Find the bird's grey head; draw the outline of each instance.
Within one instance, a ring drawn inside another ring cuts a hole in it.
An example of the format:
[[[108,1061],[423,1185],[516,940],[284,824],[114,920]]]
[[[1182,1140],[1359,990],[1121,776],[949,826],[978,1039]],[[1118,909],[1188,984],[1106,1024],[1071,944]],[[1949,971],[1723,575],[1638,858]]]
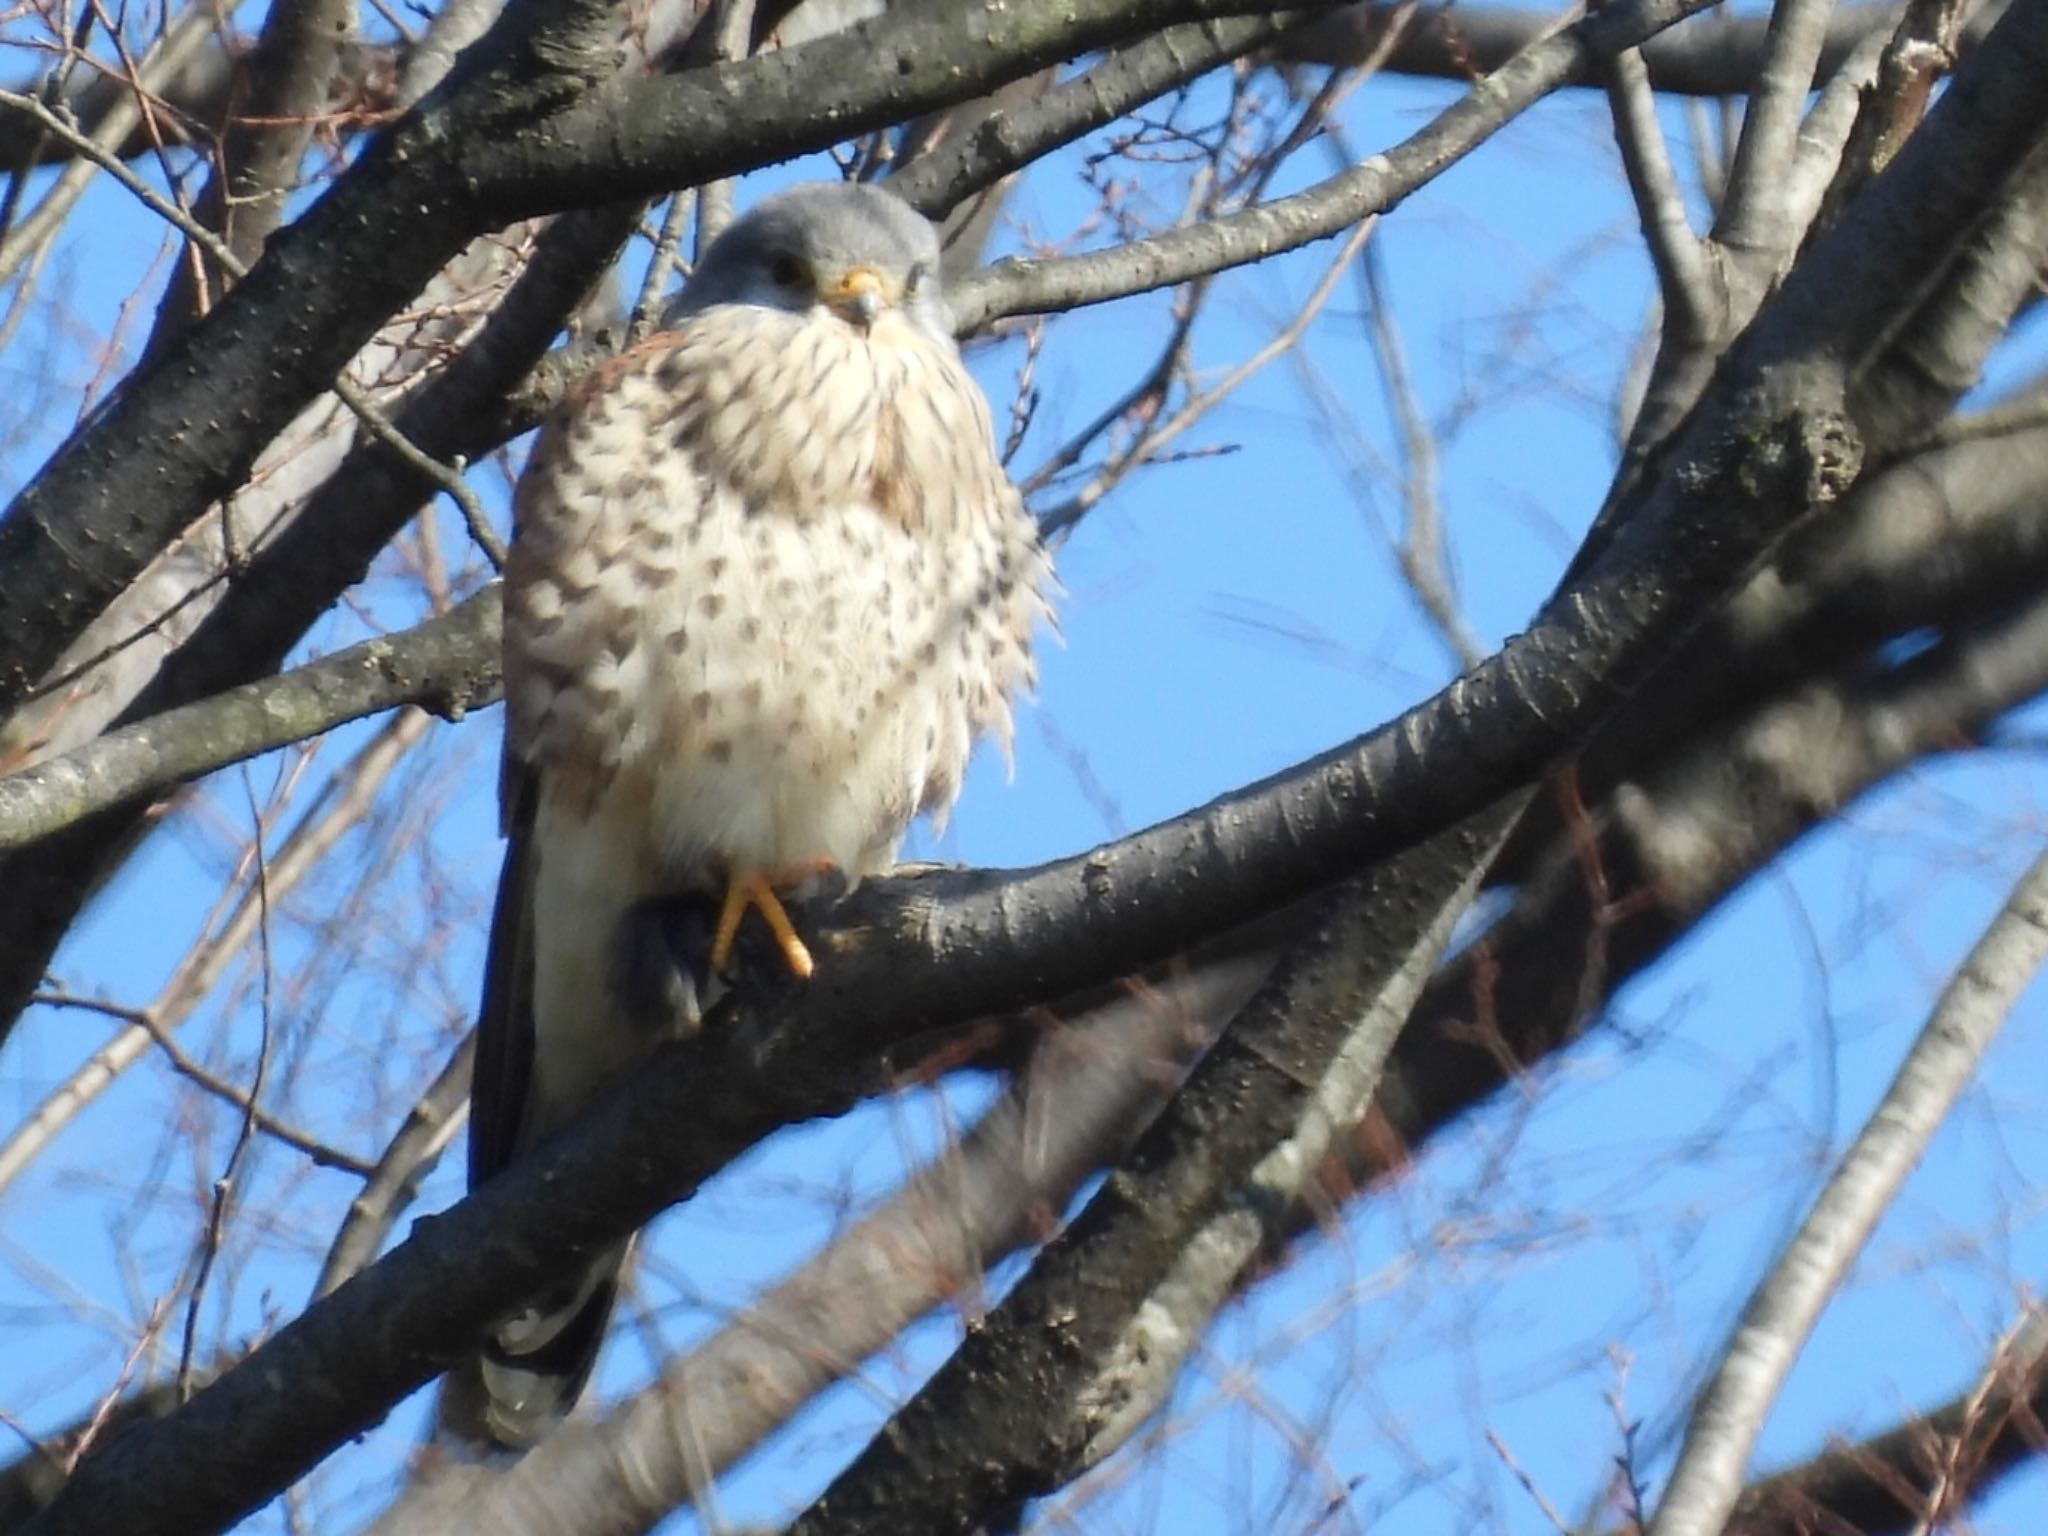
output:
[[[746,304],[800,313],[823,306],[864,330],[891,309],[934,337],[950,340],[952,326],[941,288],[939,242],[933,226],[890,192],[853,182],[802,185],[771,197],[734,222],[711,246],[672,312],[682,316],[719,304]]]

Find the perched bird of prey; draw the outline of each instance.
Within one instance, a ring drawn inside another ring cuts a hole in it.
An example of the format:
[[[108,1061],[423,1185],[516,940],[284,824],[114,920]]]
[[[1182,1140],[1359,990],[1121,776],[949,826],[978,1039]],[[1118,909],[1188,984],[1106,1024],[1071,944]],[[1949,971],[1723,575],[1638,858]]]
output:
[[[951,807],[977,735],[1009,736],[1009,696],[1032,680],[1029,640],[1051,578],[1035,529],[997,459],[987,407],[953,344],[934,228],[885,190],[817,184],[767,199],[717,239],[686,287],[670,328],[594,372],[541,435],[515,493],[515,536],[505,573],[506,746],[501,808],[509,841],[487,961],[471,1131],[472,1187],[563,1125],[674,1029],[694,1025],[700,986],[728,967],[737,930],[758,914],[791,970],[808,975],[812,960],[777,898],[827,868],[853,881],[888,868],[912,818]],[[499,1326],[481,1357],[449,1378],[442,1419],[464,1437],[527,1446],[572,1407],[588,1376],[609,1314],[623,1247],[571,1288],[540,1299]],[[676,892],[704,896],[704,940],[694,958],[649,931],[649,902]]]

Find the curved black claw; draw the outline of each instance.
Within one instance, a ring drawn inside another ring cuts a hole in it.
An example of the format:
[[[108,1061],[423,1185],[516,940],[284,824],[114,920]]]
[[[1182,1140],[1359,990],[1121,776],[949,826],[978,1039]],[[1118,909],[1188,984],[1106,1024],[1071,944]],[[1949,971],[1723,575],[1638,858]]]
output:
[[[708,964],[719,912],[716,898],[697,893],[649,898],[631,906],[620,921],[618,993],[628,1014],[652,1032],[692,1034],[701,1024],[704,1014],[724,991],[724,983],[714,976]]]

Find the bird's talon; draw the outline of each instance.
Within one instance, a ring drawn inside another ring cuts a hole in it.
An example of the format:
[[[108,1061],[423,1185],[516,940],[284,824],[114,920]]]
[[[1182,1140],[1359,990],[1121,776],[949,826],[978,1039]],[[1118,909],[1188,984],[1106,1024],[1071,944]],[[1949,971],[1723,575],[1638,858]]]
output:
[[[768,878],[760,874],[735,872],[729,877],[710,952],[709,967],[715,973],[728,974],[740,923],[749,907],[759,912],[774,936],[780,953],[790,972],[800,979],[809,979],[816,970],[812,956],[794,926]]]

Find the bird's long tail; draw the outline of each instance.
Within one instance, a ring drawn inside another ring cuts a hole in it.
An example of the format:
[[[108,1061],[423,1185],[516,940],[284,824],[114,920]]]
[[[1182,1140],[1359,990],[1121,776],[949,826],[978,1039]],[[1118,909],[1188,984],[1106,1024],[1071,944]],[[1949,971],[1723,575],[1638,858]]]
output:
[[[439,1400],[437,1439],[523,1451],[572,1410],[595,1366],[631,1242],[623,1242],[593,1257],[578,1276],[529,1301],[518,1313],[497,1323],[481,1348],[449,1373]],[[507,797],[508,847],[494,910],[479,1023],[469,1140],[469,1184],[473,1190],[494,1176],[575,1110],[573,1104],[537,1105],[534,955],[534,913],[538,866],[531,785],[519,785]]]

